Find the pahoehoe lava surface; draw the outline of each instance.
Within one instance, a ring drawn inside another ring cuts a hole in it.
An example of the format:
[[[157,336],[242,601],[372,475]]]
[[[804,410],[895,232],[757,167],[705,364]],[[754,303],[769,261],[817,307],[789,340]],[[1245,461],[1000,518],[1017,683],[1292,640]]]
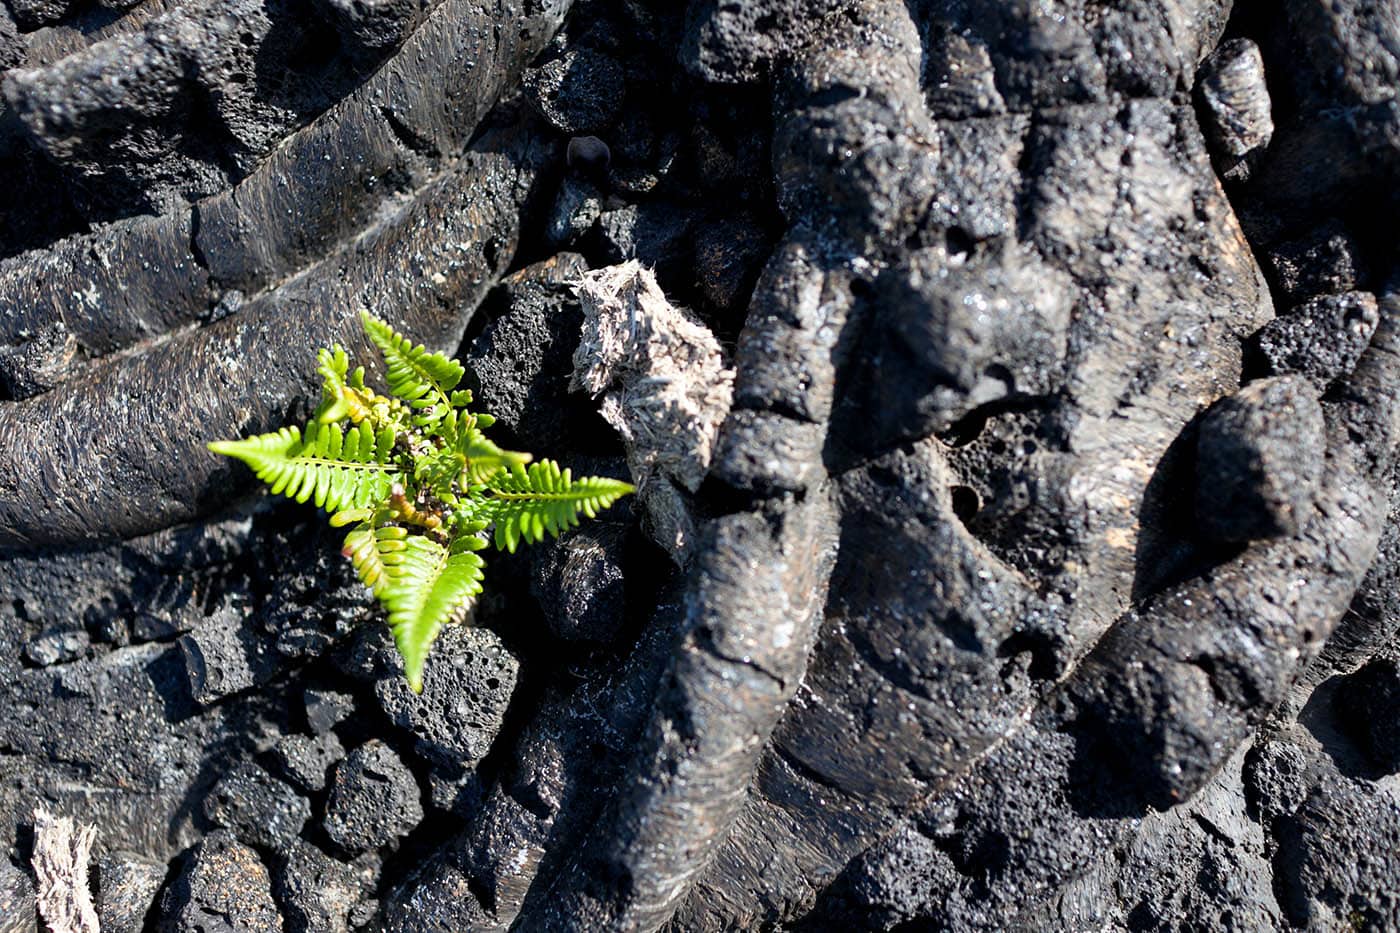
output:
[[[697,0],[671,5],[617,0],[5,0],[0,11],[0,314],[0,827],[0,931],[43,930],[35,869],[37,810],[95,827],[89,891],[104,931],[823,930],[1284,930],[1400,928],[1400,516],[1393,504],[1400,437],[1400,251],[1390,227],[1400,203],[1400,10],[1364,0],[1048,0]],[[247,472],[206,452],[206,442],[304,418],[318,396],[313,350],[339,341],[361,356],[361,309],[460,359],[505,442],[595,474],[654,468],[643,494],[532,554],[498,555],[472,623],[441,638],[420,696],[405,691],[389,637],[317,514],[253,493]],[[638,353],[596,400],[574,376],[606,342],[580,281],[637,283],[636,259],[660,286],[624,310],[666,352]],[[705,398],[704,419],[666,408]]]

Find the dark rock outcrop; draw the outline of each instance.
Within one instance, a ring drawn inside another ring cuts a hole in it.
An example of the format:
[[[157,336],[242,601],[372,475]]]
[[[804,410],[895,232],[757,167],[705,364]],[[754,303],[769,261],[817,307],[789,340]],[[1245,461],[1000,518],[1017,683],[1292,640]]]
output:
[[[11,0],[0,12],[0,366],[0,826],[0,930],[37,930],[30,865],[36,808],[98,827],[93,891],[105,929],[220,930],[1307,929],[1399,927],[1400,514],[1393,502],[1400,420],[1400,266],[1390,225],[1400,189],[1400,23],[1387,5],[1350,0],[1154,0],[1146,3],[908,0],[587,0],[277,0],[273,2]],[[478,407],[497,416],[502,445],[638,483],[636,499],[526,555],[496,554],[471,619],[441,635],[418,696],[406,690],[390,637],[319,515],[248,493],[252,478],[204,444],[302,419],[318,398],[313,350],[339,342],[362,358],[361,309],[463,359]]]

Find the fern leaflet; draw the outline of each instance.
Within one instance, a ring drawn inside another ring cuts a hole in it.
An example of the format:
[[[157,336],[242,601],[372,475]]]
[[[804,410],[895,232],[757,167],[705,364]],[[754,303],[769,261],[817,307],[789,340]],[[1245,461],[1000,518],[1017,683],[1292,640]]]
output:
[[[459,544],[449,548],[423,535],[404,539],[401,557],[388,575],[389,583],[378,595],[388,610],[389,622],[397,648],[404,661],[405,672],[410,688],[421,692],[423,669],[429,649],[445,624],[461,620],[482,590],[484,563],[477,552]]]
[[[604,477],[591,477],[574,480],[569,469],[561,470],[556,462],[544,460],[526,467],[518,463],[490,478],[486,485],[494,521],[496,547],[513,553],[521,539],[529,543],[538,543],[546,532],[554,536],[578,524],[580,513],[591,518],[634,489],[630,484]]]
[[[211,450],[239,459],[248,464],[259,478],[270,485],[272,493],[284,495],[303,503],[310,500],[332,512],[375,505],[388,496],[401,471],[390,459],[395,439],[391,431],[383,431],[377,436],[368,426],[354,425],[346,432],[337,424],[321,424],[314,421],[307,426],[305,438],[295,426],[238,441],[220,441],[210,445]]]
[[[386,379],[391,393],[408,404],[417,412],[414,423],[420,427],[432,427],[452,409],[454,396],[460,398],[463,394],[451,392],[464,376],[464,368],[456,361],[429,350],[421,344],[415,346],[410,339],[399,334],[386,324],[366,314],[363,318],[366,333],[383,354],[386,365]]]
[[[350,558],[359,578],[377,596],[381,596],[393,582],[394,569],[402,562],[402,554],[406,546],[407,530],[400,526],[377,523],[366,519],[348,533],[344,541],[343,553]]]

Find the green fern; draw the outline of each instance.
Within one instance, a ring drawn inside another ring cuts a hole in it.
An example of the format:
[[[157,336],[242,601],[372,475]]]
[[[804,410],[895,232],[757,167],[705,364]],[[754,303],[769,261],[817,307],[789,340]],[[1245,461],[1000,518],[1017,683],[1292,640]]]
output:
[[[389,396],[366,387],[363,366],[353,370],[343,348],[318,351],[317,369],[323,380],[321,401],[306,428],[289,427],[241,440],[212,442],[209,449],[245,462],[274,492],[327,509],[333,527],[349,527],[343,549],[361,580],[384,607],[410,688],[420,693],[424,666],[432,645],[445,625],[463,622],[481,591],[485,564],[479,552],[493,540],[497,548],[514,552],[520,541],[535,542],[579,524],[580,515],[591,518],[634,489],[627,483],[603,477],[576,478],[549,459],[532,464],[530,455],[501,449],[483,433],[495,420],[488,414],[470,411],[471,393],[457,388],[465,372],[459,363],[418,345],[368,314],[362,316],[365,333],[383,355]]]
[[[422,673],[428,652],[444,625],[462,620],[481,591],[484,566],[482,558],[468,545],[472,538],[460,539],[448,547],[423,535],[404,539],[402,556],[391,575],[392,585],[383,590],[380,598],[388,611],[388,620],[411,688],[416,692],[421,690]]]
[[[520,540],[535,544],[547,533],[554,536],[578,524],[580,513],[590,518],[633,490],[631,485],[612,479],[595,476],[573,481],[570,470],[561,470],[554,461],[545,460],[526,467],[518,463],[486,480],[488,511],[495,523],[495,545],[499,548],[514,552]]]
[[[313,499],[316,506],[335,512],[345,509],[363,508],[381,501],[389,495],[392,485],[402,474],[401,468],[391,460],[396,435],[389,429],[376,432],[370,424],[352,425],[347,432],[337,424],[322,424],[314,420],[306,427],[305,439],[295,426],[243,440],[215,442],[209,445],[211,450],[242,460],[276,493],[304,502]]]
[[[420,427],[435,426],[453,407],[452,391],[464,375],[464,368],[456,361],[428,350],[422,345],[413,346],[412,341],[366,313],[361,314],[366,334],[382,353],[386,367],[386,380],[391,393],[411,406],[416,411],[414,423]]]

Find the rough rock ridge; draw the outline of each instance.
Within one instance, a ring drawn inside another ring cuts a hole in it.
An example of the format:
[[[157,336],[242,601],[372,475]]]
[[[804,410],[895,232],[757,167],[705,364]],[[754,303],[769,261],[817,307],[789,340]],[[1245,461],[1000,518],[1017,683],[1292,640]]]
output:
[[[1400,257],[1388,225],[1400,190],[1400,16],[1364,0],[1161,0],[1123,5],[1065,0],[697,0],[669,6],[630,0],[8,0],[0,11],[0,297],[0,729],[0,931],[35,931],[68,907],[119,930],[1274,930],[1400,928],[1400,527],[1393,504],[1400,422]],[[315,512],[253,494],[251,478],[203,444],[303,417],[317,399],[313,349],[336,341],[365,356],[354,326],[362,308],[459,357],[503,444],[641,484],[643,494],[532,554],[497,555],[471,625],[441,638],[419,696],[405,692],[385,628]],[[96,829],[72,848],[35,811]]]

